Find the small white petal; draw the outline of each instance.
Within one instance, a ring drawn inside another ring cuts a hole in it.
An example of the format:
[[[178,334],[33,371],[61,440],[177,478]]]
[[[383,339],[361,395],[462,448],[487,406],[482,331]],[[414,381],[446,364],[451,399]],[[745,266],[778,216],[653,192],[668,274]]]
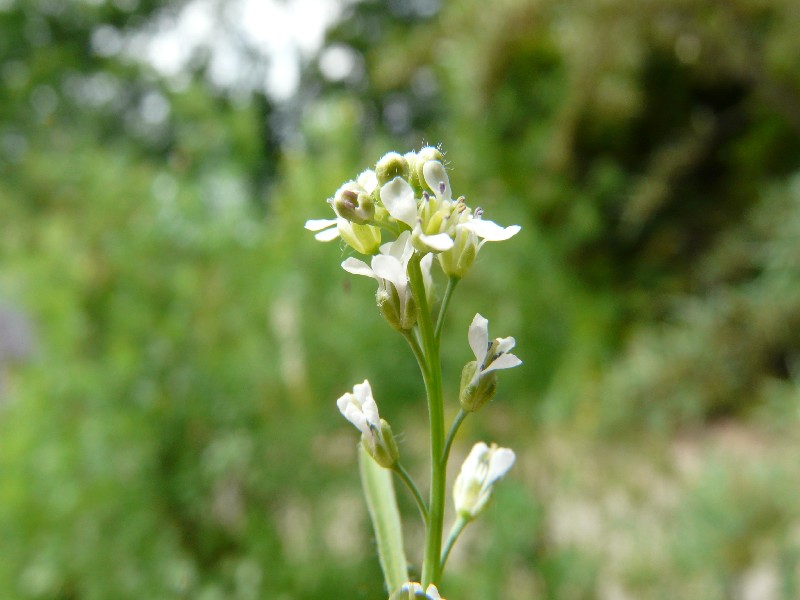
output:
[[[331,228],[333,229],[328,229],[315,234],[315,239],[319,241],[326,242],[332,241],[340,236],[339,230],[336,228]]]
[[[349,393],[346,393],[337,399],[337,406],[342,415],[345,415],[346,408],[350,401],[350,397],[353,395]]]
[[[433,298],[433,280],[431,272],[433,258],[434,254],[428,253],[420,260],[420,266],[423,278],[423,283],[425,290],[426,298],[430,305]]]
[[[413,251],[413,248],[409,242],[412,233],[406,230],[402,232],[394,241],[383,244],[380,248],[381,254],[392,256],[404,263],[407,263],[407,261]]]
[[[353,389],[353,393],[356,398],[361,405],[368,399],[372,397],[372,393],[371,386],[368,380],[365,379],[362,383],[354,385]]]
[[[383,186],[380,191],[380,195],[382,202],[392,217],[412,227],[414,226],[417,214],[417,206],[413,190],[409,184],[401,177],[395,177],[392,181]]]
[[[489,471],[487,478],[487,482],[491,485],[506,474],[515,461],[515,453],[511,450],[507,448],[496,448],[493,452],[490,460]]]
[[[438,590],[434,584],[429,584],[425,592],[430,600],[443,600],[440,595]]]
[[[470,476],[474,476],[489,450],[488,446],[483,442],[476,442],[462,465],[461,472]]]
[[[445,200],[451,200],[451,192],[449,178],[443,164],[438,161],[427,161],[423,167],[423,175],[426,183],[436,196]],[[444,192],[441,191],[441,184],[444,183]]]
[[[478,368],[481,368],[488,351],[488,320],[479,314],[476,314],[471,325],[470,325],[468,334],[469,344],[476,358],[478,364]]]
[[[373,270],[364,262],[356,258],[350,257],[341,263],[342,268],[348,272],[353,274],[367,276],[373,278],[377,278],[377,277]]]
[[[494,341],[498,342],[496,349],[496,353],[505,353],[514,348],[515,344],[515,339],[510,336],[503,338],[498,338]]]
[[[486,241],[503,241],[512,237],[521,230],[521,226],[515,225],[509,226],[504,228],[494,222],[481,219],[471,219],[460,226],[474,233],[480,238]]]
[[[502,354],[497,358],[481,373],[487,373],[491,371],[507,369],[515,367],[523,363],[519,358],[512,354]]]
[[[375,274],[380,278],[390,281],[399,292],[406,288],[408,281],[408,277],[405,269],[398,259],[391,256],[383,255],[379,255],[372,258],[372,268]]]
[[[330,227],[334,226],[338,223],[336,219],[314,219],[310,220],[307,220],[305,224],[305,229],[312,231],[318,231]]]
[[[433,235],[427,235],[423,233],[419,233],[417,237],[427,248],[434,252],[442,252],[448,250],[453,247],[454,243],[453,239],[449,235],[444,233]]]
[[[371,194],[378,185],[378,181],[375,173],[373,170],[367,169],[359,175],[356,181],[368,194]]]

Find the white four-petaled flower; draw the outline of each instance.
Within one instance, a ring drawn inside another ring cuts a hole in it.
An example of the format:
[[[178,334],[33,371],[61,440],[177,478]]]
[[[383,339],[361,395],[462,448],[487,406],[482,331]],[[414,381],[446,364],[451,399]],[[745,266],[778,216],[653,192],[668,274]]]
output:
[[[380,435],[381,424],[377,405],[374,399],[369,381],[365,379],[363,383],[354,385],[353,392],[344,393],[337,401],[337,407],[345,418],[349,421],[367,438],[376,443],[380,441],[375,437]]]
[[[384,244],[380,247],[380,254],[373,256],[370,266],[358,259],[351,257],[342,262],[341,267],[350,273],[370,277],[377,280],[380,292],[391,292],[390,285],[394,288],[397,294],[398,305],[397,310],[402,329],[408,329],[413,325],[414,315],[410,314],[412,299],[412,294],[407,271],[409,261],[414,251],[410,241],[410,232],[404,230],[395,241]],[[426,295],[429,300],[433,288],[430,270],[433,257],[430,253],[421,259],[420,263]]]
[[[462,518],[470,520],[477,516],[484,509],[490,498],[494,484],[508,472],[515,460],[515,455],[512,450],[499,447],[492,443],[491,447],[482,442],[477,442],[463,464],[454,484],[453,495],[456,511]]]
[[[371,387],[367,379],[353,387],[353,392],[343,394],[337,401],[337,405],[340,411],[362,434],[361,442],[364,449],[380,466],[387,468],[392,468],[399,458],[399,452],[389,424],[379,416],[377,405],[373,397]]]
[[[488,332],[488,320],[479,314],[476,314],[469,328],[468,337],[470,346],[476,358],[476,366],[475,373],[469,385],[475,386],[483,375],[492,371],[512,368],[522,363],[521,359],[508,352],[516,346],[514,337],[497,338],[490,342]]]

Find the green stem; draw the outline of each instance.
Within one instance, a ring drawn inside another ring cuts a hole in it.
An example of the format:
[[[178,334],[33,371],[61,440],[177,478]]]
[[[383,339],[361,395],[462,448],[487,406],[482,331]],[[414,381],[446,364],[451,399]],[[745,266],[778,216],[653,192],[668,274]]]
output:
[[[453,525],[448,536],[448,538],[442,553],[440,567],[440,571],[444,571],[445,566],[451,550],[459,536],[469,521],[461,516],[459,515]]]
[[[424,501],[418,488],[404,467],[398,462],[393,468],[394,471],[405,484],[411,492],[416,502],[425,526],[427,527],[428,521],[428,512]]]
[[[456,434],[461,425],[468,414],[462,407],[453,422],[447,436],[443,453],[441,460],[443,465],[446,467],[448,460],[452,444]]]
[[[448,309],[452,295],[460,279],[456,277],[450,277],[444,294],[435,328],[435,338],[438,342],[440,339],[446,313]]]
[[[411,330],[402,332],[403,335],[410,347],[417,361],[424,380],[427,387],[428,372],[428,368],[424,354],[417,338]]]
[[[431,448],[431,481],[428,519],[422,573],[422,583],[424,588],[431,583],[438,584],[440,575],[440,565],[446,480],[446,472],[441,460],[444,447],[444,411],[441,378],[441,364],[439,354],[439,343],[435,336],[431,315],[427,302],[420,264],[421,256],[416,252],[409,261],[408,269],[412,293],[418,309],[418,324],[422,340],[428,375],[425,382],[428,402]]]

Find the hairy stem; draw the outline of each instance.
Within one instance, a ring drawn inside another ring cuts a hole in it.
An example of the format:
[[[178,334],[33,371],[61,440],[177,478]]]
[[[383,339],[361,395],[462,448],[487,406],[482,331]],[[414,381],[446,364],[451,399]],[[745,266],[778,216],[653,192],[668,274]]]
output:
[[[424,587],[431,583],[438,584],[440,575],[440,559],[442,539],[444,504],[446,481],[446,472],[441,460],[444,447],[444,411],[441,378],[441,365],[439,353],[439,344],[434,333],[432,318],[427,302],[420,264],[421,256],[416,252],[409,261],[408,269],[413,297],[418,307],[418,325],[421,336],[428,376],[425,381],[427,394],[430,430],[431,458],[431,482],[429,508],[422,573],[422,582]]]

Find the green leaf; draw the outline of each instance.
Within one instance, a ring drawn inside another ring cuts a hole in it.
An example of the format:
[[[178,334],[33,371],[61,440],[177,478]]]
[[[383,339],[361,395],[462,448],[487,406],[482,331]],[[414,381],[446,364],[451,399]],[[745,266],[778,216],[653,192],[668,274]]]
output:
[[[408,581],[407,562],[404,550],[400,517],[397,506],[391,471],[378,465],[360,445],[359,448],[359,466],[363,490],[376,538],[379,557],[386,585],[390,593]]]

